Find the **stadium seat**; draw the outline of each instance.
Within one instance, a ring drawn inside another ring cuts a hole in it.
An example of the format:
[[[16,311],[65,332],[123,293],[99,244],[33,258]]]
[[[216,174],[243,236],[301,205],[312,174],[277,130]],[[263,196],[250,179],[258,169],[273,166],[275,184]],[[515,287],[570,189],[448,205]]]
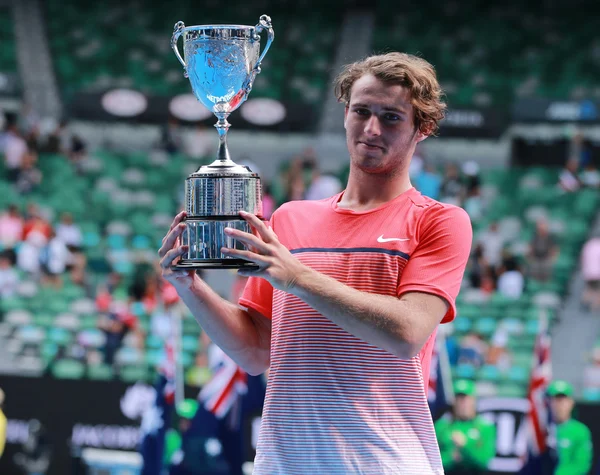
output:
[[[59,360],[53,363],[51,367],[51,371],[54,377],[61,379],[80,379],[84,376],[85,372],[85,365],[76,360],[62,359],[64,360]]]

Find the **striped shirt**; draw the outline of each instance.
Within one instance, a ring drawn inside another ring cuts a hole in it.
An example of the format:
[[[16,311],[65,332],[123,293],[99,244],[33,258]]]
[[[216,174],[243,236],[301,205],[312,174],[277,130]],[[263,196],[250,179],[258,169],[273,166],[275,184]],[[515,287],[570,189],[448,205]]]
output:
[[[272,320],[270,372],[255,462],[254,475],[347,474],[443,474],[443,469],[426,397],[426,387],[435,331],[417,355],[410,359],[401,359],[354,336],[332,322],[295,296],[275,289],[264,279],[250,278],[240,300],[240,306],[254,309]],[[389,202],[367,212],[356,212],[336,206],[344,192],[326,200],[287,203],[274,213],[271,224],[280,241],[304,264],[349,286],[365,292],[396,296],[415,291],[439,295],[451,305],[442,322],[452,321],[455,314],[454,300],[458,293],[471,246],[472,232],[468,216],[462,209],[426,198],[413,188]]]

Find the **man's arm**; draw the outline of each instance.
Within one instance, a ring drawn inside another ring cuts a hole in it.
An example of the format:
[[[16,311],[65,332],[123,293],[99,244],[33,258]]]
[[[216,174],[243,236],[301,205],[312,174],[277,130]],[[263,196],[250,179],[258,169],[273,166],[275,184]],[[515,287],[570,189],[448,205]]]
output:
[[[186,226],[180,222],[185,218],[185,212],[181,212],[175,218],[158,252],[161,259],[162,276],[174,286],[182,300],[190,310],[199,324],[215,344],[219,347],[245,371],[253,375],[261,374],[269,367],[271,330],[271,320],[254,310],[244,310],[221,297],[196,275],[194,270],[174,270],[172,266],[180,256],[187,252],[187,246],[178,245],[179,238]]]
[[[293,288],[287,291],[297,296],[327,318],[352,334],[403,359],[409,359],[417,354],[447,312],[448,302],[435,295],[417,292],[409,292],[399,297],[373,294],[360,291],[343,284],[330,277],[305,267],[303,272],[299,275]]]
[[[328,318],[357,337],[386,350],[402,358],[409,358],[415,356],[445,315],[450,305],[447,299],[438,296],[431,285],[419,285],[431,267],[459,269],[458,285],[470,250],[471,235],[462,240],[441,226],[429,232],[431,239],[442,243],[441,252],[426,248],[422,251],[423,257],[411,257],[411,266],[417,270],[407,274],[406,267],[403,276],[404,282],[399,291],[400,297],[379,295],[356,290],[310,268],[297,260],[278,239],[274,231],[253,215],[240,213],[257,230],[258,236],[234,229],[225,229],[226,233],[255,251],[223,249],[224,253],[256,263],[260,269],[253,271],[239,271],[243,275],[261,277],[270,282],[274,287],[297,296]],[[447,276],[440,274],[442,279]],[[458,241],[458,247],[453,244]]]

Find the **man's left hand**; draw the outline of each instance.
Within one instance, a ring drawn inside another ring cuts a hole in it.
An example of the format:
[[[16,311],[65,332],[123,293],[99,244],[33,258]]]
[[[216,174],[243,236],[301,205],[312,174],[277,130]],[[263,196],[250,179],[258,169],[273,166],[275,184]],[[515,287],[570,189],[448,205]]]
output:
[[[224,233],[247,246],[248,250],[242,250],[227,248],[221,248],[223,254],[255,263],[259,268],[255,270],[241,269],[237,272],[243,276],[254,276],[263,278],[270,282],[273,287],[288,292],[295,286],[299,276],[309,269],[292,255],[290,251],[280,242],[274,231],[255,215],[241,211],[240,214],[252,227],[258,235],[251,234],[234,228],[226,228]]]

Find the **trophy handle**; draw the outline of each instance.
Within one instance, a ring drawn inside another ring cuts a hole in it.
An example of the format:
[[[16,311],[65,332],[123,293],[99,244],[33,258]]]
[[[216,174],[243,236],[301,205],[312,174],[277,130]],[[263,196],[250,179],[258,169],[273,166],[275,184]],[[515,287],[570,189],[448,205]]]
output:
[[[177,58],[184,68],[184,77],[188,78],[187,67],[178,49],[177,43],[179,38],[183,32],[185,27],[184,22],[180,21],[175,24],[173,33],[171,41],[171,46]]]
[[[272,27],[271,18],[265,14],[260,17],[259,23],[255,27],[255,39],[258,40],[261,38],[259,36],[262,31],[266,29],[268,34],[267,42],[254,68],[255,74],[258,74],[260,71],[260,67],[261,63],[269,49],[273,41],[274,37],[274,31]]]

